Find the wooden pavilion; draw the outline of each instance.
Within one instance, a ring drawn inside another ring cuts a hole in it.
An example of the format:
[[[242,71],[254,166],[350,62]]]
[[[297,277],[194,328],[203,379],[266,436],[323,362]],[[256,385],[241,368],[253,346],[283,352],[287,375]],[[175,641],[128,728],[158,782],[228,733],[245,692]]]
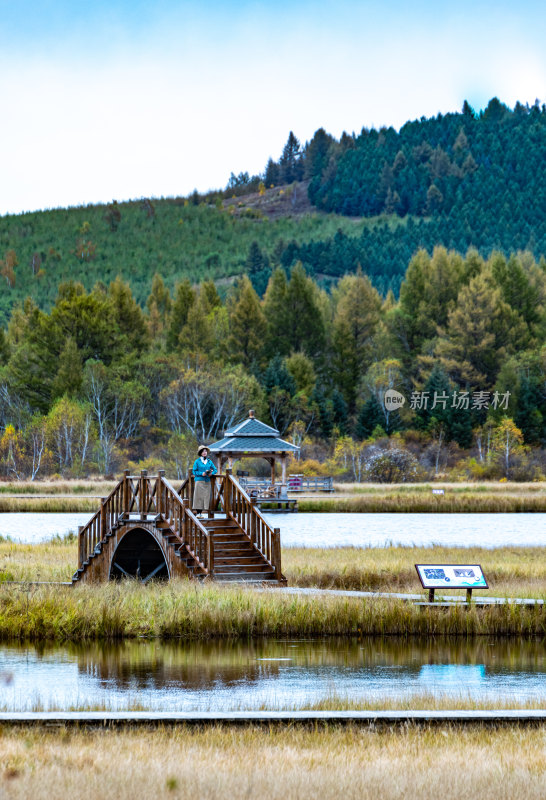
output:
[[[291,453],[299,452],[300,448],[280,438],[280,432],[255,418],[254,411],[250,410],[247,418],[224,432],[224,438],[209,446],[210,453],[218,459],[218,468],[221,473],[225,464],[231,469],[235,460],[245,457],[262,457],[271,464],[271,482],[273,486],[276,480],[275,469],[278,460],[281,465],[281,497],[286,497],[287,491],[287,482],[286,469],[288,457]]]

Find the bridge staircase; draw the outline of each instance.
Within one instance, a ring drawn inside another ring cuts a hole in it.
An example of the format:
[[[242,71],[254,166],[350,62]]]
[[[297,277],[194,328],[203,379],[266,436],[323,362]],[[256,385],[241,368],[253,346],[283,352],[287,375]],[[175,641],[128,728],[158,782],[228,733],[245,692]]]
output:
[[[200,518],[190,508],[195,483],[192,475],[176,488],[166,479],[163,471],[152,477],[143,470],[139,476],[131,476],[128,470],[109,496],[102,499],[100,508],[86,526],[81,527],[78,532],[79,564],[71,582],[100,582],[115,578],[134,577],[145,583],[154,578],[186,577],[203,581],[286,584],[281,568],[280,531],[270,527],[252,498],[244,491],[229,469],[211,479],[212,489],[211,509],[205,518]]]

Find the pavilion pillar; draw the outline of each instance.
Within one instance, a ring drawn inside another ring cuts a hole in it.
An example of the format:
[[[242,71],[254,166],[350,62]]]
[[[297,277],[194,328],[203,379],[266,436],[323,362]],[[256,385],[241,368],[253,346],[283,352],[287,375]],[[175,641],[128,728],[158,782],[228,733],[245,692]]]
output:
[[[269,462],[271,466],[271,484],[273,485],[275,484],[276,476],[275,472],[276,460],[274,456],[266,460],[270,461]]]
[[[284,453],[281,457],[281,467],[282,471],[281,480],[281,489],[280,498],[287,498],[287,479],[286,474],[287,458]]]

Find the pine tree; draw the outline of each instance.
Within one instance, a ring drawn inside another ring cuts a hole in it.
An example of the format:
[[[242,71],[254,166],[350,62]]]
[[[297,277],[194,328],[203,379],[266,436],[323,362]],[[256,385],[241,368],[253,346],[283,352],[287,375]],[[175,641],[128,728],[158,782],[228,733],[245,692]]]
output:
[[[152,282],[152,286],[150,294],[147,299],[146,305],[148,314],[148,328],[152,341],[156,342],[160,340],[169,324],[169,320],[172,303],[170,294],[163,281],[162,277],[157,273],[155,273]]]
[[[347,405],[343,396],[339,390],[334,389],[332,396],[332,413],[334,425],[337,427],[341,435],[347,434],[348,430],[348,412]]]
[[[176,286],[175,298],[169,318],[169,324],[166,341],[167,351],[171,352],[177,349],[181,346],[180,337],[181,332],[188,321],[188,315],[196,300],[196,295],[188,279],[186,278]]]
[[[282,155],[279,161],[282,182],[286,183],[290,183],[301,180],[303,176],[303,168],[301,146],[299,140],[295,137],[294,133],[290,131],[288,139],[283,149]]]
[[[130,286],[119,277],[109,285],[108,297],[112,311],[112,316],[125,340],[129,349],[141,354],[149,346],[149,336],[143,312],[134,299]]]
[[[513,351],[516,343],[525,339],[526,331],[524,323],[520,319],[501,298],[500,289],[492,287],[492,283],[484,274],[480,274],[460,290],[456,306],[449,314],[447,327],[436,347],[436,353],[441,359],[447,374],[461,385],[469,385],[472,389],[483,390],[491,388],[504,358]]]
[[[263,309],[265,315],[267,328],[266,335],[265,351],[268,358],[273,358],[277,353],[283,356],[288,354],[292,351],[288,327],[287,295],[288,289],[286,275],[283,268],[279,267],[274,270],[268,284],[264,298]]]
[[[356,428],[355,432],[358,439],[363,440],[369,438],[378,426],[382,427],[385,425],[385,421],[382,409],[375,396],[373,394],[362,407],[358,416]]]
[[[378,293],[372,286],[368,277],[359,272],[356,276],[347,276],[340,281],[337,292],[337,305],[333,326],[334,371],[337,386],[342,390],[349,409],[349,413],[354,413],[359,382],[373,359],[372,338],[378,326],[381,303]]]
[[[293,268],[286,292],[286,306],[285,317],[288,335],[289,350],[302,351],[315,360],[324,355],[326,339],[325,324],[319,300],[319,294],[317,286],[306,274],[300,261]]]
[[[264,349],[266,329],[266,319],[261,307],[259,299],[246,274],[239,283],[237,300],[232,306],[229,313],[229,328],[228,351],[231,359],[241,363],[247,367],[259,361]]]
[[[65,395],[71,398],[75,398],[78,394],[81,387],[83,375],[82,359],[75,341],[72,337],[68,337],[63,348],[60,353],[58,362],[59,366],[52,387],[52,397],[57,398]]]
[[[0,326],[0,366],[7,363],[9,359],[9,354],[10,354],[8,342],[4,329]]]

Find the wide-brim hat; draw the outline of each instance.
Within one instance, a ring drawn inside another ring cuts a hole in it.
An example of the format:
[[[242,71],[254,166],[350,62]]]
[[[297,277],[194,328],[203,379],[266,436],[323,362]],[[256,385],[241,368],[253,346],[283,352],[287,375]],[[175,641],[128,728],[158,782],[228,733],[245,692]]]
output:
[[[201,455],[202,451],[205,450],[208,452],[209,452],[209,448],[205,445],[200,445],[202,446],[199,446],[197,451],[198,455]]]

